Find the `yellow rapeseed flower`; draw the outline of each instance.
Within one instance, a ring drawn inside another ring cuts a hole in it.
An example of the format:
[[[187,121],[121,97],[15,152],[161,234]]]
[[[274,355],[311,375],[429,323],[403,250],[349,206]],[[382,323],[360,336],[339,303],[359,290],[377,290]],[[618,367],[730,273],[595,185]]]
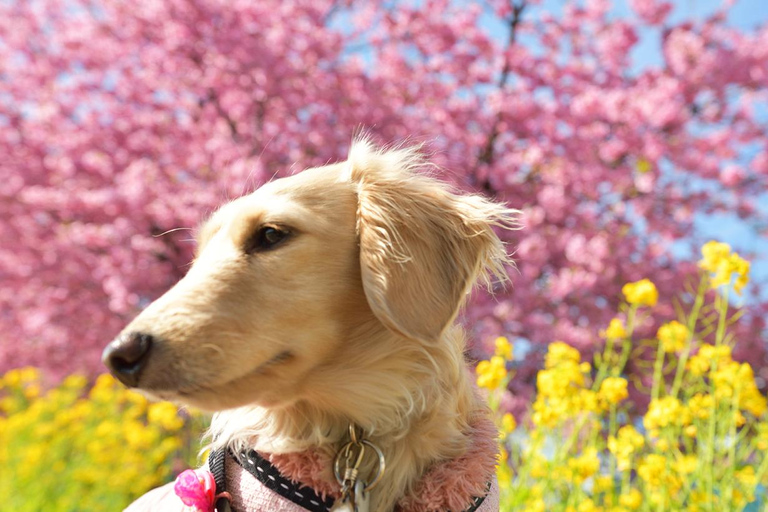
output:
[[[594,478],[593,487],[593,493],[601,493],[608,492],[612,490],[614,486],[614,478],[610,475],[601,475]]]
[[[705,374],[709,371],[712,362],[717,361],[719,366],[725,365],[731,361],[731,348],[726,345],[714,346],[710,344],[703,344],[697,353],[689,361],[687,367],[691,374],[695,376],[701,376]]]
[[[643,425],[647,430],[660,429],[674,424],[679,425],[685,425],[690,423],[690,412],[676,397],[668,396],[656,400],[652,400],[643,419]]]
[[[738,482],[743,486],[750,489],[755,487],[758,483],[756,474],[755,473],[755,468],[752,466],[747,466],[735,472],[735,477]]]
[[[581,359],[581,356],[578,350],[565,343],[560,341],[557,341],[550,344],[545,358],[545,368],[550,369],[568,362],[576,363],[580,363]]]
[[[644,437],[631,425],[621,426],[617,433],[617,437],[611,436],[608,439],[608,449],[616,458],[619,471],[627,471],[631,469],[631,457],[645,444]]]
[[[502,357],[506,360],[511,361],[514,353],[513,346],[506,337],[498,337],[495,341],[495,355]]]
[[[641,306],[655,306],[658,300],[658,291],[654,283],[647,279],[641,279],[643,280],[625,284],[622,288],[622,292],[624,295],[626,300],[629,304]]]
[[[602,508],[598,507],[591,499],[585,498],[579,504],[575,512],[601,512]]]
[[[499,486],[502,489],[507,489],[511,485],[512,479],[512,473],[508,465],[502,464],[497,467],[496,473],[497,477]]]
[[[692,415],[696,418],[702,420],[708,419],[711,411],[715,403],[714,396],[707,394],[698,393],[689,399],[687,405]]]
[[[501,384],[503,380],[507,375],[506,364],[504,358],[500,356],[494,356],[489,360],[480,361],[476,367],[477,381],[477,385],[491,390],[497,389]]]
[[[83,389],[87,384],[87,380],[85,376],[78,374],[74,374],[66,377],[62,383],[62,387],[78,390]]]
[[[624,324],[621,320],[617,318],[613,318],[610,322],[608,327],[601,333],[604,338],[613,339],[622,339],[627,336],[627,332],[625,328]]]
[[[642,459],[638,465],[637,472],[638,476],[651,488],[660,490],[665,488],[672,493],[676,492],[681,487],[682,483],[679,477],[671,473],[666,458],[662,455],[653,453],[648,455]]]
[[[508,434],[512,432],[516,429],[517,425],[516,421],[514,417],[511,413],[505,413],[502,418],[502,433]]]
[[[731,249],[730,244],[718,242],[713,240],[705,243],[701,250],[703,258],[698,263],[699,267],[708,272],[712,273],[716,272],[721,262],[729,257]]]
[[[713,289],[730,283],[733,275],[736,275],[734,286],[735,291],[740,294],[749,281],[750,263],[742,258],[738,253],[731,253],[731,247],[727,244],[714,241],[709,241],[702,248],[702,254],[703,258],[699,262],[699,267],[710,274],[714,274],[710,283]]]
[[[157,402],[149,405],[147,413],[147,416],[149,423],[158,425],[167,430],[172,432],[180,429],[184,425],[183,420],[179,417],[177,406],[169,402]]]
[[[694,455],[681,455],[675,462],[674,467],[677,472],[682,475],[686,475],[694,473],[699,464],[699,459]]]
[[[642,505],[643,499],[642,493],[638,490],[633,488],[626,493],[619,496],[619,504],[631,510],[636,510]]]
[[[598,394],[599,398],[610,404],[617,404],[628,397],[627,384],[626,379],[618,377],[607,377],[601,384]]]
[[[662,325],[658,330],[657,337],[662,345],[664,351],[668,353],[679,352],[683,350],[689,335],[689,330],[686,326],[676,321],[672,321]]]
[[[742,391],[739,402],[741,408],[756,417],[760,417],[764,415],[768,409],[768,403],[765,396],[762,395],[754,383],[754,382],[747,385],[747,389]]]
[[[741,294],[744,288],[749,282],[749,275],[751,263],[738,256],[738,254],[733,254],[731,264],[732,271],[738,275],[734,283],[734,288],[737,294]]]
[[[596,473],[600,467],[600,463],[596,448],[592,447],[589,447],[584,450],[580,456],[571,458],[568,461],[568,466],[571,471],[571,477],[575,482],[580,483]]]

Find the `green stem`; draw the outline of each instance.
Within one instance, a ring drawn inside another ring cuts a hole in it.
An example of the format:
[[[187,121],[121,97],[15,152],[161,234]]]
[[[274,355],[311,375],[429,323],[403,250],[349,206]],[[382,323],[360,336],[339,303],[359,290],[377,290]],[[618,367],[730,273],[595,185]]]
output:
[[[685,347],[679,359],[671,391],[671,396],[677,397],[681,385],[685,367],[691,351],[697,322],[701,307],[703,306],[708,282],[707,276],[703,275],[698,286],[697,293],[692,310],[687,323],[688,333],[688,337],[686,341]]]
[[[631,340],[633,335],[635,324],[637,308],[637,305],[632,305],[627,315],[627,327],[626,325],[627,335],[622,342],[622,351],[617,369],[617,375],[620,375],[623,371],[628,360],[631,349]]]
[[[736,459],[737,433],[736,416],[739,410],[739,404],[741,387],[738,382],[731,402],[731,406],[729,419],[730,423],[729,428],[729,438],[730,444],[729,448],[728,461],[726,466],[727,470],[727,476],[726,480],[727,484],[724,497],[729,500],[733,495],[733,486],[735,473]]]
[[[719,313],[718,326],[716,335],[715,346],[720,346],[723,342],[725,335],[725,331],[728,309],[728,303],[730,287],[726,287],[722,296],[718,296],[718,306]]]
[[[658,343],[656,359],[654,366],[654,371],[652,389],[652,400],[657,400],[660,394],[660,390],[663,383],[662,371],[665,353],[664,352],[663,345],[661,342]]]

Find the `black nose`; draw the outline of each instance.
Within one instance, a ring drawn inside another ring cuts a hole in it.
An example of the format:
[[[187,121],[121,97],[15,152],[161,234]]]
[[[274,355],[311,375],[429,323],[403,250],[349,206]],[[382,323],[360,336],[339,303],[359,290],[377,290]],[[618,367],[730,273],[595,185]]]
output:
[[[152,335],[135,332],[131,332],[120,336],[107,345],[102,354],[102,361],[116,378],[129,387],[137,387],[141,372],[146,364],[154,339]]]

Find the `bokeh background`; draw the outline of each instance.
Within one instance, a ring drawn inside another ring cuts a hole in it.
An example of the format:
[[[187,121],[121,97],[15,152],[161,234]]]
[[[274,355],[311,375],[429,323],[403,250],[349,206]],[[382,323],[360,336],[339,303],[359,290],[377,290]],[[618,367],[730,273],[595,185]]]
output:
[[[649,277],[660,290],[653,317],[638,327],[639,335],[653,337],[660,325],[679,316],[673,297],[696,277],[699,246],[713,238],[726,242],[752,262],[751,281],[738,299],[745,312],[733,329],[733,359],[751,364],[758,388],[765,392],[768,375],[765,317],[768,311],[768,6],[764,0],[489,0],[485,1],[219,0],[1,0],[0,5],[0,373],[19,368],[4,384],[30,404],[51,389],[72,388],[70,406],[85,398],[103,370],[99,360],[102,347],[142,308],[184,275],[192,256],[194,227],[223,202],[254,189],[266,180],[344,158],[354,135],[364,129],[382,144],[423,143],[445,179],[463,189],[488,195],[522,210],[524,229],[504,235],[517,261],[510,288],[476,293],[463,319],[473,337],[472,356],[478,360],[492,352],[497,335],[515,343],[514,375],[501,407],[520,420],[527,415],[547,345],[558,339],[577,349],[587,361],[605,346],[600,334],[619,309],[623,284]],[[653,373],[633,359],[625,369],[636,411],[648,404],[639,389],[650,384]],[[149,405],[135,398],[142,425],[163,423]],[[6,401],[0,416],[7,423],[28,407]],[[32,425],[58,417],[53,404],[49,415],[26,419]]]

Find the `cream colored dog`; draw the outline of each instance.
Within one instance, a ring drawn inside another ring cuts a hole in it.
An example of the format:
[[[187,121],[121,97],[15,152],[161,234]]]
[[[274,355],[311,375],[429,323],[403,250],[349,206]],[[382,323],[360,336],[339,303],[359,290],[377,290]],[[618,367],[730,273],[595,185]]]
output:
[[[459,457],[467,447],[467,427],[476,416],[488,414],[486,406],[476,396],[464,359],[465,335],[453,321],[475,281],[494,276],[504,281],[509,258],[493,227],[513,228],[517,212],[474,195],[457,195],[441,182],[416,171],[425,166],[416,149],[379,150],[363,139],[354,143],[347,161],[310,170],[271,182],[221,208],[201,227],[196,258],[187,276],[140,314],[105,351],[104,361],[123,382],[159,399],[175,401],[217,412],[210,431],[215,447],[252,448],[271,453],[285,453],[311,449],[336,451],[347,435],[349,423],[358,425],[385,454],[387,469],[382,483],[372,492],[372,510],[386,511],[415,484],[432,463]]]

